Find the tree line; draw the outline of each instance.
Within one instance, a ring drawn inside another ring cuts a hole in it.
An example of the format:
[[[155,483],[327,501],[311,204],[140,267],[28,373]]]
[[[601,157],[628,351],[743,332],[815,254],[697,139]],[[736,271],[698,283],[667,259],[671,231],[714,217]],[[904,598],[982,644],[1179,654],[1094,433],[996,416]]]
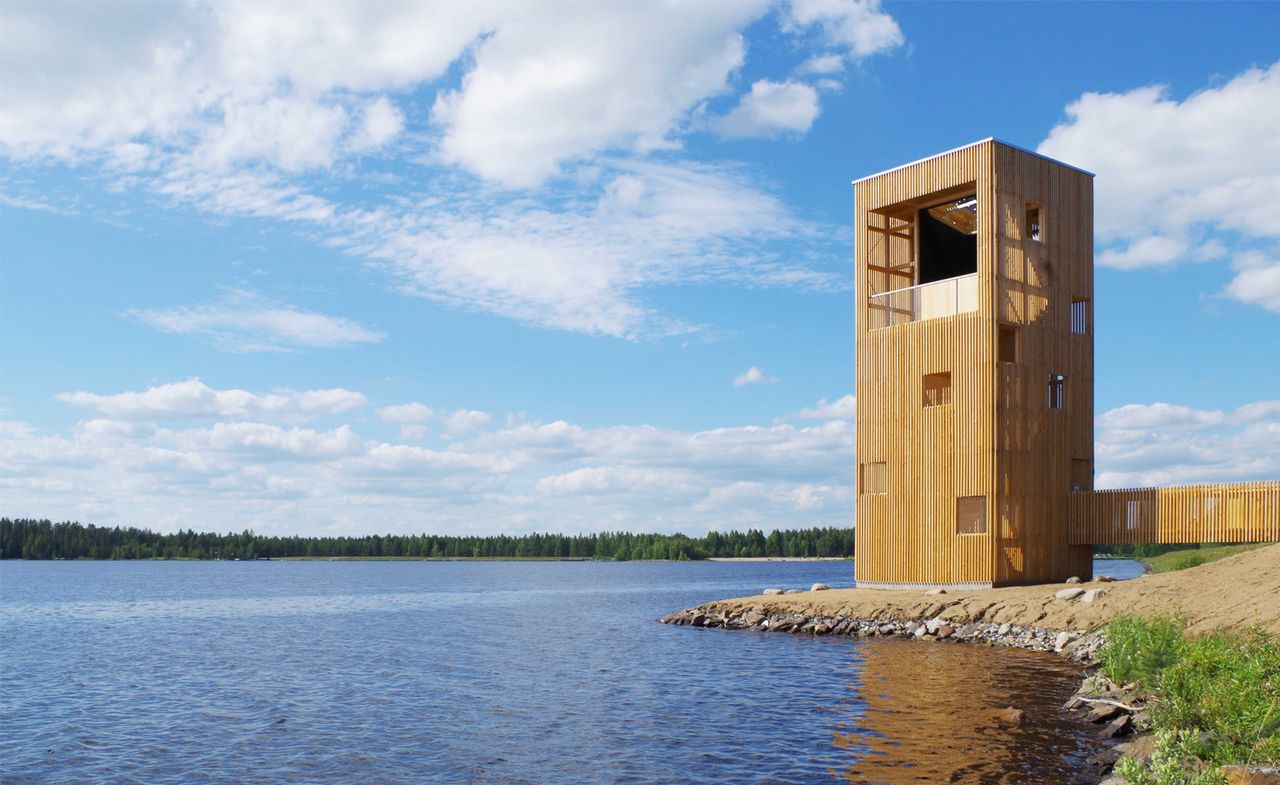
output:
[[[570,535],[543,532],[517,536],[379,535],[341,537],[263,536],[250,531],[222,534],[186,530],[168,535],[146,529],[42,520],[0,518],[0,559],[201,559],[251,559],[293,557],[513,558],[548,558],[614,560],[697,560],[720,557],[851,557],[854,550],[853,528],[815,528],[792,530],[710,532],[702,538],[679,534],[645,534],[610,532]]]

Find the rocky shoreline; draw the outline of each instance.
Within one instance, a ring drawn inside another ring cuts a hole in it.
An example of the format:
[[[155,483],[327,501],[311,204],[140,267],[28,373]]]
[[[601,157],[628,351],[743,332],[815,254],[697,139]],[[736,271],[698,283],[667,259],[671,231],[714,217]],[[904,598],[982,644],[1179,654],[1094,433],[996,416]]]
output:
[[[1102,630],[1062,630],[1002,622],[980,622],[954,623],[939,617],[904,619],[861,618],[837,615],[755,609],[712,603],[671,613],[661,618],[660,623],[706,629],[718,629],[857,638],[894,637],[910,639],[925,644],[962,644],[1009,647],[1056,654],[1081,666],[1087,673],[1077,691],[1062,708],[1076,715],[1081,722],[1098,728],[1097,737],[1108,741],[1109,747],[1089,757],[1085,764],[1101,785],[1120,785],[1123,781],[1110,775],[1120,757],[1148,758],[1154,748],[1154,738],[1141,732],[1146,728],[1145,697],[1128,688],[1110,683],[1097,669],[1096,654],[1106,641]],[[1006,716],[1020,722],[1022,712],[1010,706]],[[815,584],[814,592],[826,589]],[[783,593],[775,589],[768,597]]]

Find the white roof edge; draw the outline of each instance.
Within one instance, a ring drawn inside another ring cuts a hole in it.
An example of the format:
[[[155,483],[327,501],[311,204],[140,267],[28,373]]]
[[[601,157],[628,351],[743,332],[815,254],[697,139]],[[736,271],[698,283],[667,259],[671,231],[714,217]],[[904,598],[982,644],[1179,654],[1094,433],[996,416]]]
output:
[[[856,184],[867,180],[907,168],[931,159],[957,152],[972,147],[990,142],[994,142],[1041,158],[1066,167],[1082,173],[1091,177],[1096,177],[1095,173],[1011,143],[1002,140],[995,137],[988,137],[980,140],[922,158],[869,175],[853,180],[852,184]]]

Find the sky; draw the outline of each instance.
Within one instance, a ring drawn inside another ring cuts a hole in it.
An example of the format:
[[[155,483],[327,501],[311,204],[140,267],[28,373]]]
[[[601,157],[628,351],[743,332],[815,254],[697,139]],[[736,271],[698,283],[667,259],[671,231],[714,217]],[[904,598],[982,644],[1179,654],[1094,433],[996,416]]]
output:
[[[0,514],[153,528],[305,534],[763,530],[853,524],[853,179],[992,136],[1095,172],[1096,487],[1280,478],[1280,3],[884,3],[843,0],[773,2],[2,3],[0,16]]]

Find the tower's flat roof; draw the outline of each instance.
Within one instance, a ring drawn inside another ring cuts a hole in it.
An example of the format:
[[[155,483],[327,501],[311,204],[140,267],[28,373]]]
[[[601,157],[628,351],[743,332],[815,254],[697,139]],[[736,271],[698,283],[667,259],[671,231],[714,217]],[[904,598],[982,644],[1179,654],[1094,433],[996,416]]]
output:
[[[994,142],[1041,158],[1069,168],[1092,177],[1096,176],[1094,173],[1017,145],[1009,143],[994,137],[988,137],[983,139],[949,150],[881,171],[852,181],[855,184],[886,174],[906,168],[925,161],[972,147],[990,142]]]

